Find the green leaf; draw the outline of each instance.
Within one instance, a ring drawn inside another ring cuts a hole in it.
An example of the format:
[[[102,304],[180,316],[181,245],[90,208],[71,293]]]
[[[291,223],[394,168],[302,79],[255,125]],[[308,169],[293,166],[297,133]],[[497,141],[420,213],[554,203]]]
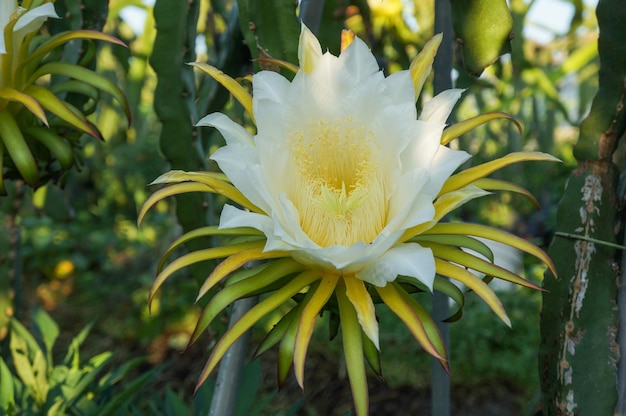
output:
[[[82,114],[75,112],[75,110],[66,103],[57,97],[47,89],[37,85],[31,85],[24,90],[24,92],[36,99],[43,108],[58,116],[58,117],[79,130],[101,140],[103,139],[96,128],[90,124]]]
[[[21,103],[25,107],[34,115],[39,119],[45,124],[48,125],[48,122],[43,109],[37,100],[30,96],[22,92],[9,87],[5,87],[0,90],[0,98]]]
[[[78,369],[80,364],[80,360],[79,349],[82,344],[86,339],[90,331],[94,324],[94,322],[91,322],[82,329],[77,336],[74,337],[71,342],[65,357],[63,361],[64,365],[69,368]]]
[[[10,345],[13,361],[17,374],[25,386],[33,391],[36,401],[40,404],[42,403],[41,398],[36,396],[36,380],[35,373],[30,360],[28,346],[25,340],[14,332],[11,333]]]
[[[113,398],[107,402],[103,408],[99,409],[97,414],[101,416],[108,416],[120,411],[125,404],[136,394],[138,390],[145,386],[154,376],[157,373],[162,370],[159,368],[155,368],[143,374],[130,382],[124,383],[123,390],[119,392],[117,392]]]
[[[69,407],[72,407],[81,397],[86,391],[86,390],[102,371],[112,358],[113,354],[110,352],[105,352],[92,357],[88,362],[86,368],[80,372],[81,377],[78,382],[74,385],[72,389],[67,391],[66,398]]]
[[[60,333],[59,328],[55,321],[40,307],[35,307],[33,314],[33,321],[37,330],[38,330],[42,337],[45,346],[49,364],[52,365],[52,349]]]
[[[13,376],[11,372],[2,357],[0,357],[0,411],[6,411],[10,408],[15,406],[15,398],[14,381]]]
[[[167,416],[192,416],[192,414],[186,403],[181,399],[179,395],[174,392],[168,387],[165,394],[165,403],[164,414]]]
[[[62,62],[50,62],[40,67],[30,78],[28,83],[32,84],[39,78],[46,75],[61,75],[81,81],[111,95],[117,100],[124,110],[129,126],[132,117],[129,105],[123,92],[116,84],[103,76],[91,70],[80,66]]]

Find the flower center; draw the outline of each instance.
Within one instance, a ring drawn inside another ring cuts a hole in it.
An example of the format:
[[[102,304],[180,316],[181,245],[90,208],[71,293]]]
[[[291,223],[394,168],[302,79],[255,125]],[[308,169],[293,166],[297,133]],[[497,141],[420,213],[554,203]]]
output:
[[[379,149],[372,132],[355,125],[352,119],[334,121],[321,120],[310,123],[308,129],[294,132],[291,136],[291,149],[296,168],[295,178],[289,197],[298,209],[300,214],[300,225],[304,232],[315,242],[323,247],[334,245],[351,245],[359,241],[371,243],[385,226],[387,217],[387,197],[381,168],[378,158]]]

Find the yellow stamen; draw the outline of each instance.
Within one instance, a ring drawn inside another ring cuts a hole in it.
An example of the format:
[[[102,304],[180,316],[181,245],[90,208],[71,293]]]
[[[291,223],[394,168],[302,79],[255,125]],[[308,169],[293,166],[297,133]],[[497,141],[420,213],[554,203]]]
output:
[[[323,247],[334,245],[351,245],[359,241],[371,243],[385,226],[387,218],[387,192],[377,155],[380,150],[375,140],[374,133],[355,125],[352,119],[330,121],[322,120],[310,123],[308,129],[294,132],[291,136],[291,150],[296,169],[296,176],[289,196],[299,210],[301,227],[313,241]]]

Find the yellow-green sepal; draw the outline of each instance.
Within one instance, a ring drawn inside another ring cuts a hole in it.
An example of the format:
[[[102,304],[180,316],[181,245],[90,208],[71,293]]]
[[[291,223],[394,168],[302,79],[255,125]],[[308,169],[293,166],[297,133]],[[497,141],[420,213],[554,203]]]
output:
[[[487,112],[489,113],[484,113],[469,119],[456,123],[446,128],[443,132],[441,139],[441,144],[446,145],[451,141],[475,128],[492,120],[504,118],[513,122],[521,135],[522,131],[522,125],[514,118],[508,114],[501,112]]]
[[[126,45],[120,40],[110,35],[101,32],[90,30],[75,30],[60,33],[51,37],[41,44],[30,53],[28,54],[26,58],[20,61],[17,71],[21,72],[25,66],[34,62],[38,62],[48,54],[58,47],[59,47],[72,40],[100,40],[126,47]]]
[[[308,347],[313,331],[315,322],[318,315],[334,291],[337,284],[340,278],[336,275],[326,274],[320,280],[318,285],[313,294],[304,307],[298,325],[294,348],[294,357],[293,362],[296,379],[301,388],[304,388],[304,366]]]
[[[165,267],[163,270],[157,270],[157,275],[150,290],[148,302],[150,307],[153,299],[156,293],[163,283],[173,274],[178,271],[195,263],[226,257],[245,249],[258,246],[257,244],[247,243],[234,245],[217,247],[199,250],[184,255],[176,259]]]
[[[354,308],[347,296],[345,290],[345,285],[341,284],[337,288],[336,295],[338,303],[344,355],[355,408],[356,415],[365,416],[368,414],[369,404],[369,398],[367,386],[367,379],[363,356],[364,352],[362,331]]]
[[[423,245],[432,249],[433,255],[437,258],[458,264],[481,273],[488,275],[523,286],[538,290],[542,290],[539,286],[523,278],[508,270],[470,254],[458,249],[443,245],[428,242],[424,242]]]
[[[425,309],[402,288],[399,284],[395,283],[389,283],[384,287],[375,287],[382,300],[396,316],[401,319],[415,338],[427,353],[438,359],[446,371],[449,371],[447,354],[443,340],[437,327],[432,319]]]
[[[319,280],[311,284],[302,300],[292,309],[293,315],[285,332],[283,337],[280,342],[278,354],[277,373],[277,380],[280,389],[283,386],[286,380],[293,362],[297,335],[299,330],[299,326],[304,308],[310,301],[319,286]]]
[[[369,338],[362,330],[361,337],[363,345],[363,354],[368,364],[372,370],[380,380],[384,380],[382,372],[382,368],[379,349],[377,347]]]
[[[262,56],[253,60],[253,61],[258,62],[262,65],[274,65],[287,70],[295,74],[300,68],[296,65],[287,61],[266,56]]]
[[[433,62],[443,38],[443,34],[441,33],[435,35],[426,42],[422,50],[411,63],[409,69],[410,75],[413,81],[415,93],[415,101],[419,98],[423,85],[430,73],[432,69]]]
[[[501,302],[491,288],[482,280],[464,268],[447,261],[435,257],[435,262],[437,273],[455,280],[462,283],[477,294],[492,310],[506,325],[510,327],[511,323]]]
[[[266,287],[285,276],[285,273],[271,269],[266,269],[260,273],[255,274],[252,278],[241,280],[229,286],[225,287],[218,292],[216,294],[207,305],[202,312],[190,339],[189,344],[193,344],[207,327],[227,306],[239,299],[256,295]],[[286,274],[291,273],[288,270]]]
[[[191,231],[184,234],[173,242],[170,245],[162,256],[158,265],[157,270],[161,270],[165,262],[173,252],[184,244],[197,238],[220,236],[233,236],[250,235],[262,237],[263,236],[262,232],[252,228],[244,227],[221,229],[217,226],[206,226]]]
[[[213,66],[203,63],[194,62],[188,64],[201,70],[214,79],[229,91],[241,104],[248,113],[254,123],[254,117],[252,103],[252,97],[246,88],[245,88],[234,79]]]
[[[444,184],[439,194],[441,195],[464,187],[479,179],[483,178],[504,167],[515,163],[527,161],[543,161],[560,162],[559,159],[549,154],[540,152],[514,152],[505,156],[483,164],[469,168],[451,176]]]
[[[556,269],[553,262],[546,252],[530,242],[511,233],[491,227],[479,224],[465,223],[440,223],[423,233],[427,235],[432,234],[466,235],[483,238],[499,242],[522,251],[535,257],[545,263],[553,274],[557,277]]]
[[[185,182],[188,181],[193,182],[202,183],[210,187],[210,192],[218,193],[228,198],[232,201],[252,211],[259,213],[264,213],[261,209],[257,207],[244,196],[237,188],[233,186],[225,175],[221,173],[211,172],[190,172],[179,170],[172,170],[161,175],[152,182],[151,185],[157,184]]]
[[[465,298],[461,290],[455,285],[448,280],[440,276],[436,276],[433,285],[433,290],[444,294],[453,300],[456,304],[456,308],[451,315],[447,318],[442,321],[448,323],[457,321],[462,318]]]
[[[458,234],[433,234],[432,229],[411,239],[410,241],[419,243],[424,241],[428,241],[450,246],[455,247],[468,249],[480,254],[492,262],[494,261],[494,256],[492,251],[486,244],[481,241],[466,235]]]
[[[211,273],[203,283],[199,291],[196,301],[201,298],[218,283],[224,279],[228,275],[241,267],[248,262],[284,257],[286,253],[278,251],[264,251],[265,241],[254,241],[236,245],[241,247],[239,251],[232,254],[215,267]]]
[[[233,343],[250,328],[262,318],[280,306],[294,295],[320,278],[317,272],[313,271],[307,271],[302,273],[293,279],[284,286],[264,299],[252,308],[230,327],[218,342],[208,359],[201,373],[196,387],[196,391],[204,381],[208,378],[224,355]]]
[[[253,358],[257,358],[269,350],[283,340],[286,332],[287,332],[291,323],[298,313],[298,309],[301,308],[302,302],[299,302],[282,317],[272,328],[257,347],[253,355]],[[289,360],[289,367],[291,364],[292,356]]]
[[[471,184],[479,188],[488,191],[504,191],[516,193],[526,197],[539,211],[540,207],[539,203],[536,199],[528,190],[521,186],[514,183],[497,179],[487,178],[483,178],[475,181]]]
[[[6,186],[4,182],[4,176],[3,172],[4,168],[4,145],[2,141],[0,139],[0,196],[6,196],[7,194]]]

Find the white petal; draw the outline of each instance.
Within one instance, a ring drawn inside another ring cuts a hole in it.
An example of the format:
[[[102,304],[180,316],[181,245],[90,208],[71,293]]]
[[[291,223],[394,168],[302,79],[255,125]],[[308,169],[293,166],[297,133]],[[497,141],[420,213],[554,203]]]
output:
[[[426,103],[420,115],[420,120],[423,120],[441,124],[445,124],[453,108],[465,90],[461,89],[450,89],[442,92]]]
[[[319,59],[322,55],[322,51],[320,43],[313,33],[303,24],[302,24],[298,50],[298,56],[300,67],[304,72],[309,73],[316,65]]]
[[[279,103],[283,103],[285,99],[288,88],[290,84],[288,80],[279,74],[272,71],[263,71],[256,73],[253,77],[253,100],[270,100]]]
[[[409,72],[410,71],[405,70],[401,71],[397,71],[386,78],[387,82],[387,90],[397,103],[411,103],[415,108],[415,98],[414,85]]]
[[[352,43],[342,52],[338,60],[342,62],[346,69],[357,83],[375,73],[380,71],[378,63],[367,45],[360,38],[356,37]]]
[[[418,120],[414,122],[412,130],[410,134],[412,138],[402,156],[402,163],[406,170],[417,168],[424,168],[429,170],[438,151],[441,146],[440,142],[442,133],[445,125],[440,123],[432,123],[422,120]]]
[[[397,186],[389,200],[389,214],[390,220],[385,230],[390,229],[394,231],[403,228],[408,228],[418,224],[432,219],[434,215],[434,208],[432,204],[432,198],[424,198],[422,191],[424,187],[430,179],[427,170],[418,168],[401,175],[397,180]]]
[[[39,29],[43,23],[49,18],[59,18],[54,8],[54,3],[46,3],[42,5],[29,10],[21,16],[18,19],[13,29],[14,33],[24,29],[25,34]]]
[[[432,252],[429,248],[425,248],[415,243],[410,243],[397,246],[388,251],[380,258],[370,266],[357,273],[356,277],[372,284],[376,286],[383,287],[389,282],[393,281],[400,275],[415,278],[424,284],[431,290],[433,285],[436,272],[434,258]]]
[[[263,232],[265,234],[271,233],[273,226],[272,220],[267,216],[260,214],[242,210],[226,203],[220,215],[219,229],[224,229],[240,227],[251,227]]]
[[[196,126],[214,127],[218,129],[228,144],[233,143],[240,143],[238,144],[253,146],[254,142],[252,139],[252,135],[244,128],[230,119],[225,115],[221,113],[212,113],[199,120],[196,124]]]
[[[4,29],[8,24],[13,13],[17,7],[17,0],[0,0],[0,54],[7,54],[6,45],[4,37]]]
[[[424,189],[424,192],[434,198],[439,192],[445,182],[458,167],[469,159],[472,155],[464,151],[453,150],[444,146],[439,146],[439,148],[433,162],[431,170],[431,180]]]

